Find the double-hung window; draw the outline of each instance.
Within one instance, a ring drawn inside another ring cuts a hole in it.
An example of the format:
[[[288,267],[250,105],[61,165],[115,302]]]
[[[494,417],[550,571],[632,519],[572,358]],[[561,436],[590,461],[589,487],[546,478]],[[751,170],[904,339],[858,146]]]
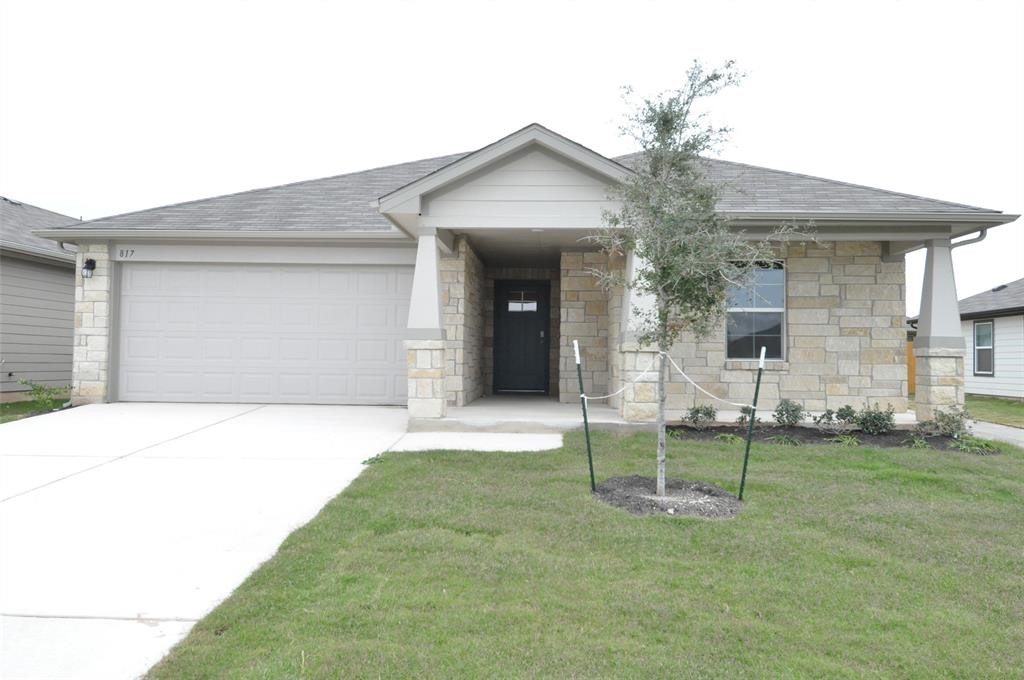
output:
[[[994,322],[990,320],[974,322],[974,374],[981,376],[994,376]]]
[[[752,273],[747,285],[733,287],[728,291],[727,359],[755,359],[759,357],[762,345],[766,348],[766,359],[783,359],[785,318],[785,277],[782,262],[761,263]]]

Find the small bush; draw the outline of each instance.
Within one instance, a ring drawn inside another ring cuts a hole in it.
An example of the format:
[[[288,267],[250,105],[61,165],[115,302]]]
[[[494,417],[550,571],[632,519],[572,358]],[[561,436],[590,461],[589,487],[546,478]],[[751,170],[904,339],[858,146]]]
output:
[[[712,405],[697,405],[688,410],[683,420],[696,430],[703,431],[716,421],[717,417],[717,411]]]
[[[855,435],[849,434],[841,434],[830,438],[826,441],[839,445],[849,447],[854,447],[859,446],[861,442]]]
[[[798,425],[804,420],[807,415],[800,404],[794,401],[787,399],[782,399],[775,409],[773,415],[775,422],[781,426],[793,427]]]
[[[968,434],[964,434],[952,443],[951,447],[963,453],[968,453],[978,455],[990,455],[998,453],[999,449],[993,442]]]
[[[915,431],[925,436],[944,436],[959,439],[964,436],[970,435],[972,417],[968,411],[955,406],[947,411],[935,410],[934,419],[920,422],[915,427]]]
[[[822,413],[813,419],[813,423],[818,430],[826,433],[838,435],[846,431],[850,427],[851,423],[839,419],[837,413],[831,409],[827,409]]]
[[[28,386],[31,399],[37,409],[41,411],[51,411],[59,408],[64,404],[68,397],[70,390],[70,385],[59,387],[50,387],[36,383],[28,379],[19,379],[17,383]]]
[[[736,420],[737,424],[742,427],[746,427],[750,423],[750,419],[754,412],[754,409],[750,406],[744,406],[740,408],[740,415]],[[763,421],[758,417],[754,417],[754,424],[755,426]]]
[[[845,405],[836,410],[836,420],[844,425],[851,426],[855,425],[857,421],[857,414],[855,409],[850,405]]]
[[[779,434],[768,437],[767,440],[773,444],[788,446],[800,446],[801,444],[800,440],[788,434]]]
[[[721,433],[715,436],[715,440],[725,443],[730,444],[741,444],[745,441],[743,438],[733,433]]]
[[[880,409],[876,403],[873,407],[863,409],[856,415],[856,423],[864,433],[871,435],[885,435],[891,433],[895,427],[894,408],[890,403],[885,410]]]

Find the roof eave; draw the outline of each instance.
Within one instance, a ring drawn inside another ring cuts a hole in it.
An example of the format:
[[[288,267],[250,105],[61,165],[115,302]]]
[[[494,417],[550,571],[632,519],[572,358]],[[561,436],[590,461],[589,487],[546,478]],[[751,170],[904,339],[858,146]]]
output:
[[[7,254],[13,254],[51,261],[64,264],[74,263],[76,256],[72,253],[60,253],[42,247],[38,247],[22,244],[18,244],[7,241],[0,241],[0,252]]]
[[[726,211],[722,213],[731,221],[739,223],[760,224],[777,223],[784,221],[855,224],[888,224],[963,223],[987,226],[996,226],[1014,222],[1020,215],[999,213],[954,213],[932,212],[825,212],[763,211]]]
[[[37,236],[59,241],[73,242],[80,241],[119,239],[152,240],[158,239],[235,240],[273,240],[278,241],[285,239],[304,241],[408,241],[410,237],[400,231],[257,231],[227,230],[103,229],[86,229],[60,228],[38,230],[34,232]]]

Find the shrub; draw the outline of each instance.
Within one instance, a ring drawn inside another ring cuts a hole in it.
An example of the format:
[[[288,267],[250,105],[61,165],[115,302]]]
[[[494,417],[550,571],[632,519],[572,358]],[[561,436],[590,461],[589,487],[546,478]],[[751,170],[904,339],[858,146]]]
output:
[[[683,420],[692,427],[699,431],[705,430],[717,420],[717,411],[712,405],[696,405],[688,410]]]
[[[857,420],[857,414],[854,408],[850,405],[845,405],[836,410],[836,417],[837,421],[847,426],[852,426],[856,424]]]
[[[59,387],[51,387],[39,384],[27,379],[19,379],[18,383],[29,387],[29,392],[31,399],[38,410],[47,411],[54,410],[62,406],[66,400],[70,390],[70,385]]]
[[[793,427],[799,425],[805,418],[807,414],[803,409],[801,405],[794,401],[787,399],[782,399],[775,409],[773,415],[775,422],[781,426]]]
[[[850,427],[851,423],[839,419],[837,412],[827,408],[823,413],[813,419],[813,423],[818,430],[826,433],[838,435],[846,431]]]
[[[920,422],[915,427],[915,431],[924,436],[945,436],[957,439],[970,435],[972,417],[968,411],[956,405],[947,411],[935,410],[934,419]]]
[[[744,427],[748,426],[751,416],[754,412],[754,409],[750,406],[744,406],[740,408],[740,415],[736,420],[736,422],[739,426]],[[760,418],[755,416],[754,421],[755,426],[762,422]]]
[[[788,434],[779,434],[768,437],[767,441],[777,445],[794,446],[800,446],[801,444],[800,440]]]
[[[741,437],[733,433],[721,433],[715,436],[715,440],[720,441],[724,443],[731,444],[742,444],[745,440]]]
[[[951,447],[961,452],[979,455],[989,455],[998,453],[999,449],[993,442],[968,434],[963,434],[951,444]]]
[[[895,427],[894,408],[890,403],[885,410],[880,409],[878,405],[876,404],[871,407],[862,409],[856,416],[856,423],[864,433],[871,435],[883,435],[891,433]]]
[[[849,434],[840,434],[830,438],[826,441],[842,446],[853,447],[860,445],[860,440],[855,435]]]
[[[902,442],[902,446],[914,449],[924,449],[931,448],[925,436],[916,430],[911,435]]]

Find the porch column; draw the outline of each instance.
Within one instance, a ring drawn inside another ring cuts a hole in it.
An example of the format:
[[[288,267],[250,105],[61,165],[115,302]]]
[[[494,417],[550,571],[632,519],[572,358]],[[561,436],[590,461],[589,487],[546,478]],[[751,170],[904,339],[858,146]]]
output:
[[[417,253],[410,304],[405,345],[408,369],[408,411],[411,418],[440,418],[446,415],[444,346],[444,331],[442,326],[438,239],[435,233],[418,236]]]
[[[655,361],[657,354],[649,347],[641,347],[637,338],[639,326],[638,317],[654,311],[657,303],[652,295],[639,293],[626,286],[623,291],[621,330],[619,341],[621,376],[622,383],[626,388],[620,401],[620,415],[629,422],[652,422],[657,418],[657,370],[651,371],[633,383]],[[646,263],[630,251],[626,256],[625,271],[626,283],[631,282],[638,271],[642,271]]]
[[[933,418],[935,410],[964,405],[964,365],[965,345],[961,331],[960,318],[949,239],[937,239],[926,242],[926,259],[917,337],[914,343],[914,353],[916,360],[916,386],[915,402],[916,414],[919,421]]]

